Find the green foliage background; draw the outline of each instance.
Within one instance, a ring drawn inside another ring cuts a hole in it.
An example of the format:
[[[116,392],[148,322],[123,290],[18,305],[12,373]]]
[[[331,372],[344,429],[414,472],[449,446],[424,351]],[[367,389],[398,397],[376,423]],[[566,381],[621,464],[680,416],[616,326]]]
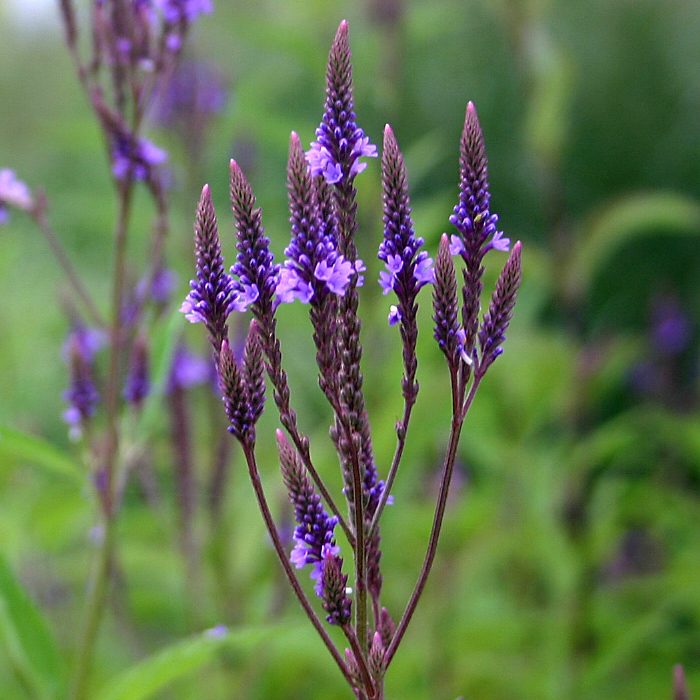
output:
[[[189,54],[214,62],[228,79],[231,95],[226,111],[214,123],[197,171],[189,170],[174,135],[154,129],[150,136],[171,151],[173,222],[168,259],[179,275],[179,299],[192,271],[191,222],[198,191],[205,180],[226,223],[227,162],[232,153],[244,165],[258,197],[277,256],[288,241],[284,171],[289,131],[309,141],[320,118],[326,53],[339,19],[351,21],[358,120],[376,144],[388,120],[406,155],[417,229],[434,251],[456,198],[458,140],[467,99],[477,104],[489,152],[493,205],[508,236],[524,241],[524,283],[505,351],[480,391],[460,444],[463,477],[451,502],[433,578],[387,680],[387,698],[633,700],[669,697],[672,664],[685,663],[691,687],[700,694],[700,427],[698,329],[700,314],[700,6],[697,2],[506,0],[219,2],[215,14],[197,25]],[[129,490],[118,529],[120,577],[98,648],[95,698],[346,698],[342,680],[284,587],[236,450],[223,529],[212,540],[202,500],[197,526],[203,544],[201,585],[193,597],[179,557],[167,421],[157,410],[148,432],[164,501],[155,510]],[[67,328],[64,280],[29,219],[16,213],[0,233],[0,289],[5,302],[0,340],[0,641],[0,686],[3,698],[61,697],[73,654],[92,551],[90,532],[95,515],[78,448],[70,444],[60,418],[66,377],[59,350]],[[114,202],[100,138],[75,80],[57,22],[16,25],[9,5],[0,5],[0,163],[49,196],[51,219],[102,308],[107,308]],[[429,295],[424,292],[419,350],[421,392],[393,505],[382,524],[386,605],[397,618],[416,579],[432,516],[431,497],[449,425],[446,371],[431,336]],[[380,471],[388,468],[401,404],[399,334],[386,326],[387,301],[370,283],[362,292],[366,385]],[[323,473],[339,484],[326,430],[330,418],[317,390],[305,310],[289,307],[279,323],[297,409]],[[379,167],[373,162],[360,180],[360,249],[374,280],[381,229]],[[689,342],[671,359],[658,352],[650,322],[656,300],[674,297],[691,325]],[[271,406],[258,430],[264,476],[279,513],[285,513],[272,436],[275,424]],[[191,398],[198,428],[201,484],[206,477],[208,446],[221,426],[209,418],[207,391],[201,388]],[[174,676],[161,694],[139,695],[150,681],[115,677],[172,644],[180,644],[145,677]],[[145,197],[138,200],[130,254],[137,276],[148,233],[150,210]],[[230,564],[229,581],[217,586],[211,563],[223,550]],[[223,622],[233,630],[222,640],[190,635]],[[166,318],[154,333],[163,348],[177,323]],[[653,390],[642,392],[634,381],[642,369],[651,373]],[[227,259],[233,260],[232,226],[223,225]],[[487,275],[491,285],[502,259],[492,252]],[[183,331],[195,346],[203,335],[182,322]]]

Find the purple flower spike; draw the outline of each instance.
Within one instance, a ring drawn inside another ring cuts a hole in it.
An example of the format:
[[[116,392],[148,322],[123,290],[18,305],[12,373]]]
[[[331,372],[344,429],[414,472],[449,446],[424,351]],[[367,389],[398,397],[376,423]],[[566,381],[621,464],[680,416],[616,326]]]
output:
[[[415,302],[418,291],[424,285],[433,281],[433,262],[425,251],[419,250],[424,242],[422,238],[415,236],[412,218],[404,160],[391,127],[386,125],[384,135],[384,147],[382,159],[382,171],[384,214],[384,239],[379,247],[378,257],[385,262],[386,270],[380,273],[380,284],[385,295],[393,290],[397,294],[401,316],[408,323],[415,323]]]
[[[342,626],[347,625],[351,618],[351,601],[347,594],[347,582],[348,576],[342,573],[343,560],[326,545],[323,552],[322,569],[320,583],[320,595],[323,599],[323,607],[328,614],[326,619],[330,624]]]
[[[227,320],[233,305],[234,282],[225,270],[219,237],[215,210],[211,198],[209,186],[204,185],[197,210],[195,224],[196,279],[190,282],[191,290],[180,309],[191,323],[205,323],[212,344],[217,351],[220,347],[222,342],[228,335]]]
[[[224,340],[219,351],[218,366],[219,383],[226,413],[230,424],[228,430],[242,442],[246,442],[251,425],[249,421],[249,408],[247,398],[247,393],[241,371],[229,345],[228,341]]]
[[[15,173],[10,169],[0,169],[0,225],[6,223],[9,217],[7,210],[8,206],[27,211],[31,210],[34,205],[34,203],[30,189],[25,183],[17,179]]]
[[[256,317],[271,318],[273,311],[273,301],[279,278],[280,266],[273,264],[273,256],[269,248],[269,240],[264,234],[261,209],[256,207],[256,200],[250,185],[236,161],[230,160],[230,194],[238,237],[237,248],[238,252],[236,264],[230,269],[235,278],[233,309],[244,311],[251,307]]]
[[[477,371],[479,376],[483,376],[488,368],[503,351],[502,346],[515,304],[517,293],[521,280],[521,243],[517,241],[499,277],[487,312],[484,317],[482,325],[478,336],[481,355]]]
[[[282,476],[295,512],[296,528],[294,534],[295,545],[289,560],[299,569],[308,564],[312,565],[311,577],[316,583],[315,589],[318,596],[323,597],[324,588],[323,579],[324,562],[329,558],[339,558],[340,550],[335,541],[334,531],[338,518],[329,515],[324,509],[320,499],[313,486],[297,453],[281,431],[277,429],[276,436],[279,451]]]
[[[366,163],[361,161],[361,157],[377,157],[377,147],[371,144],[361,128],[356,125],[353,102],[351,56],[348,37],[348,24],[344,19],[340,24],[330,51],[326,75],[327,83],[325,109],[321,124],[316,131],[317,140],[311,143],[311,148],[305,154],[313,176],[322,175],[328,183],[333,184],[351,181],[366,168]]]
[[[292,238],[285,252],[288,257],[281,272],[277,289],[277,298],[284,303],[297,299],[305,303],[320,304],[328,292],[341,296],[346,292],[355,271],[361,271],[356,262],[355,266],[338,253],[334,222],[329,218],[325,218],[318,203],[319,195],[316,186],[309,173],[301,144],[297,134],[293,132],[291,136],[287,177]]]
[[[475,107],[471,101],[467,106],[464,126],[460,143],[460,169],[459,200],[449,221],[457,228],[458,235],[453,238],[451,248],[453,254],[459,254],[465,262],[462,311],[465,334],[464,352],[471,356],[477,332],[483,270],[482,263],[485,254],[491,249],[507,251],[511,242],[496,228],[498,217],[490,212],[490,196],[485,142]]]
[[[459,323],[458,316],[457,284],[455,270],[451,254],[451,246],[446,234],[442,234],[435,267],[435,282],[433,290],[433,303],[435,327],[434,336],[437,341],[441,351],[445,354],[449,365],[454,368],[459,367],[459,358],[464,350],[465,334]]]

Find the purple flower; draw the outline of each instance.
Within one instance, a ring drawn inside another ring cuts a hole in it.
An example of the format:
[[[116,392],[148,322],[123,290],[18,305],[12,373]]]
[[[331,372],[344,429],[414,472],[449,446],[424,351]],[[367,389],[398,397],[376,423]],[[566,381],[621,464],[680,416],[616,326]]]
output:
[[[34,204],[31,192],[27,185],[23,182],[18,180],[14,172],[10,169],[0,169],[0,225],[6,223],[9,217],[7,210],[8,205],[28,212]]]
[[[111,169],[116,180],[124,180],[129,173],[135,180],[146,181],[151,179],[153,168],[167,161],[167,153],[146,139],[140,139],[136,140],[130,136],[119,134],[113,138],[112,153],[113,164]]]
[[[400,321],[402,317],[401,313],[399,309],[396,305],[390,305],[390,311],[388,317],[388,322],[390,326],[394,326]]]
[[[322,175],[328,183],[335,184],[345,181],[351,181],[366,168],[366,163],[361,161],[361,157],[377,157],[377,150],[357,125],[355,119],[352,90],[352,74],[348,36],[348,23],[344,20],[340,24],[330,51],[327,69],[327,83],[325,109],[321,124],[316,131],[317,140],[311,143],[311,148],[305,154],[313,176]]]
[[[175,350],[172,361],[166,390],[168,394],[176,390],[192,388],[209,382],[211,378],[211,363],[200,356],[194,354],[183,344],[179,344]]]

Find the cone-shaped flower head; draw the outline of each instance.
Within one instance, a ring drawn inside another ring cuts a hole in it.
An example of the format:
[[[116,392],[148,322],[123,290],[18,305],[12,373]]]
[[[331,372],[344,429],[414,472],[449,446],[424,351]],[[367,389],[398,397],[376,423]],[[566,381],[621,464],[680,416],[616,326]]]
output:
[[[380,272],[380,283],[385,295],[394,290],[399,301],[397,311],[391,315],[389,320],[392,325],[399,320],[405,319],[404,325],[414,325],[416,312],[415,301],[419,289],[424,285],[433,281],[433,262],[425,251],[420,250],[424,242],[422,238],[415,236],[412,219],[405,165],[401,152],[391,127],[386,125],[384,133],[384,146],[382,158],[382,173],[384,216],[384,239],[379,247],[378,257],[386,264],[386,270]]]
[[[204,185],[196,213],[195,228],[196,278],[190,282],[191,290],[180,309],[191,323],[201,322],[205,324],[212,344],[217,351],[228,334],[227,319],[231,310],[234,289],[233,280],[225,270],[218,230],[216,214],[211,197],[209,186]]]
[[[315,590],[318,596],[323,598],[323,576],[324,560],[328,557],[339,557],[340,550],[335,541],[334,530],[337,523],[337,517],[328,515],[311,483],[295,449],[291,446],[282,432],[278,429],[276,433],[282,476],[295,512],[296,528],[294,534],[295,546],[289,559],[299,569],[308,564],[312,565],[311,577],[316,583]]]
[[[488,180],[487,159],[483,134],[474,104],[470,101],[467,106],[464,126],[460,144],[460,188],[459,200],[449,221],[458,229],[460,235],[452,239],[453,254],[460,253],[466,257],[475,256],[479,261],[490,248],[505,251],[509,250],[510,240],[503,237],[502,232],[496,229],[498,216],[490,212],[490,193]]]
[[[366,168],[366,163],[360,160],[363,157],[377,157],[376,146],[371,144],[361,128],[357,126],[354,114],[351,57],[348,33],[348,24],[344,19],[339,26],[329,54],[326,77],[327,81],[325,109],[321,124],[316,132],[317,141],[312,142],[310,150],[306,154],[312,175],[321,175],[331,184],[350,181]]]
[[[441,350],[445,355],[450,366],[458,367],[460,354],[464,360],[471,364],[471,360],[464,352],[464,331],[459,324],[458,315],[457,284],[455,270],[450,250],[450,244],[446,234],[442,234],[435,266],[435,282],[433,292],[433,305],[434,313],[433,318],[435,322],[434,335]]]
[[[324,610],[328,613],[326,619],[331,624],[343,626],[349,623],[351,619],[351,601],[347,593],[347,582],[348,576],[342,573],[342,558],[332,553],[331,549],[327,547],[324,551],[322,565],[321,587]]]
[[[265,400],[265,362],[261,345],[258,324],[253,319],[250,324],[244,348],[243,371],[243,378],[248,400],[248,419],[251,425],[255,425],[263,411]]]
[[[521,243],[518,241],[513,248],[507,262],[500,274],[487,312],[484,317],[478,336],[481,353],[478,369],[478,374],[482,377],[488,368],[503,351],[502,345],[505,340],[505,333],[511,319],[516,300],[517,293],[521,280]]]
[[[226,413],[230,424],[228,430],[242,442],[246,440],[248,431],[251,426],[249,419],[250,412],[248,404],[246,387],[240,369],[227,340],[223,340],[218,359],[218,368],[219,382]]]
[[[269,248],[269,240],[264,233],[261,209],[256,207],[256,200],[249,183],[236,161],[230,160],[230,192],[233,211],[238,236],[237,249],[237,263],[230,269],[235,278],[233,307],[239,311],[244,311],[251,305],[256,318],[272,314],[274,296],[278,281],[279,267],[273,263],[273,256]]]
[[[143,334],[139,334],[136,338],[131,353],[129,371],[127,375],[124,391],[124,399],[139,409],[150,392],[149,357],[147,337]]]
[[[304,303],[318,303],[329,292],[342,296],[347,288],[354,273],[362,268],[362,261],[356,261],[355,266],[338,253],[334,220],[319,207],[316,181],[312,180],[298,135],[293,132],[291,136],[287,178],[292,239],[285,251],[287,258],[281,271],[277,291],[278,299],[284,303],[298,299]]]
[[[498,217],[490,212],[490,196],[485,145],[475,106],[470,101],[467,106],[464,126],[460,143],[460,169],[459,200],[449,221],[458,229],[458,235],[452,235],[450,248],[453,255],[461,255],[465,263],[464,275],[462,320],[464,331],[464,349],[467,356],[471,358],[477,331],[483,272],[482,261],[485,254],[491,249],[507,251],[511,242],[496,229]]]

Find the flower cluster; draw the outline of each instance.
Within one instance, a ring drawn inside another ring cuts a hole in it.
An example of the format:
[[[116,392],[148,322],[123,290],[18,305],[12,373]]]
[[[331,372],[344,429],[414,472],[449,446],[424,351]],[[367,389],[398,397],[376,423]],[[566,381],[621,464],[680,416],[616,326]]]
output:
[[[359,159],[363,157],[377,157],[377,147],[372,145],[362,129],[356,125],[352,93],[352,74],[347,22],[343,21],[340,25],[330,51],[327,72],[327,87],[325,109],[321,124],[316,131],[316,138],[306,156],[313,176],[322,175],[329,184],[351,181],[366,168],[367,164]]]
[[[276,297],[285,304],[298,298],[302,303],[319,302],[327,292],[343,296],[354,274],[359,274],[365,269],[361,260],[356,260],[354,265],[338,252],[334,217],[329,211],[324,213],[318,202],[318,188],[324,186],[317,180],[312,180],[305,162],[303,150],[297,134],[293,132],[291,136],[287,179],[288,185],[291,232],[291,242],[285,250],[286,260],[281,270]]]

